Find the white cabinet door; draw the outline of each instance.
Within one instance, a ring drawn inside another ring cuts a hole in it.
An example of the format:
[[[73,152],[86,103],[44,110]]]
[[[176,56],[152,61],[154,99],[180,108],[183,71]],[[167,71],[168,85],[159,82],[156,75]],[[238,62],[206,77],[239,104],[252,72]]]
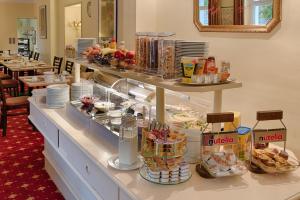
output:
[[[59,138],[58,128],[49,120],[33,105],[31,103],[30,108],[30,119],[31,121],[35,126],[42,134],[49,143],[54,147],[58,147]]]
[[[112,180],[109,176],[104,173],[100,167],[90,160],[88,156],[78,147],[78,145],[73,143],[67,136],[67,134],[60,130],[60,142],[59,151],[78,172],[97,193],[105,200],[118,200],[118,187]]]
[[[50,177],[54,178],[56,177],[52,177],[56,174],[58,175],[60,180],[64,182],[64,187],[68,187],[66,188],[60,188],[64,195],[67,194],[66,189],[72,193],[76,198],[78,200],[104,200],[100,196],[96,194],[96,193],[84,180],[81,175],[77,173],[75,169],[71,166],[69,162],[67,162],[50,144],[49,146],[47,142],[45,142],[45,151],[44,153],[47,161],[55,171],[55,174],[50,171],[49,172],[47,168],[47,172],[52,176]]]

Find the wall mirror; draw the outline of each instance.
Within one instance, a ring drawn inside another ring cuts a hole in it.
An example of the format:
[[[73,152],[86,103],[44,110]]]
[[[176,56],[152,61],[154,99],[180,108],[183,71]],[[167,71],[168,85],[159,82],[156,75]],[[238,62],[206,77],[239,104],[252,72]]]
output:
[[[199,31],[204,32],[271,32],[281,20],[281,0],[194,0],[194,22]]]
[[[113,38],[117,39],[117,0],[99,0],[99,40],[101,41],[105,41],[110,40]]]

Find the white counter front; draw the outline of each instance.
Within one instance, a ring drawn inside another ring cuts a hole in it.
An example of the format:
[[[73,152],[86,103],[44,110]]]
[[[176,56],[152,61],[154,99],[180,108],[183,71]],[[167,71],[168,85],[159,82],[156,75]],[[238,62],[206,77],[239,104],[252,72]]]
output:
[[[66,199],[70,199],[91,200],[95,199],[106,200],[129,200],[133,199],[142,200],[193,200],[206,199],[213,200],[228,199],[233,200],[237,199],[248,200],[285,200],[300,192],[300,169],[290,174],[275,175],[259,175],[249,172],[241,177],[233,177],[217,179],[205,179],[200,177],[195,171],[195,166],[192,166],[193,170],[193,177],[187,182],[179,185],[165,186],[150,183],[142,178],[137,170],[128,172],[114,170],[108,166],[107,161],[111,156],[117,153],[117,146],[118,138],[100,125],[86,118],[71,106],[63,109],[49,109],[43,104],[37,103],[32,97],[30,100],[30,120],[43,135],[45,138],[45,148],[44,152],[46,169]]]

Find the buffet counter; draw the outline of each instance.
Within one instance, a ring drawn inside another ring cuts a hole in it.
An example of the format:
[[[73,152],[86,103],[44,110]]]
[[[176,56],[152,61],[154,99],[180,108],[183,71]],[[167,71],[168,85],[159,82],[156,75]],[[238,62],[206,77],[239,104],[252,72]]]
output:
[[[200,177],[195,170],[195,166],[191,166],[193,177],[185,183],[177,185],[165,186],[154,184],[145,180],[140,176],[138,171],[131,171],[127,172],[114,170],[108,166],[107,161],[110,157],[118,152],[118,140],[117,136],[92,120],[84,117],[82,113],[76,112],[75,108],[69,105],[62,109],[48,109],[46,105],[32,97],[30,100],[30,114],[29,119],[42,134],[45,138],[45,150],[44,150],[46,170],[54,181],[66,199],[79,199],[90,200],[94,199],[107,200],[129,200],[133,199],[142,200],[178,200],[187,199],[191,200],[208,199],[241,199],[245,200],[262,199],[283,200],[293,196],[300,191],[300,168],[291,174],[273,175],[259,175],[248,172],[244,175],[240,177],[232,177],[217,179],[205,179]]]

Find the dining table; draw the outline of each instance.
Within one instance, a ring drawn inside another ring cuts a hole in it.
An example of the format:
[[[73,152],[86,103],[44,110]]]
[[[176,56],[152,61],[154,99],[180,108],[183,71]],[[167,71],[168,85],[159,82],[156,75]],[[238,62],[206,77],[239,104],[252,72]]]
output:
[[[49,82],[46,81],[44,77],[44,75],[39,75],[35,76],[21,76],[19,77],[20,87],[20,93],[24,94],[25,92],[25,85],[28,89],[27,94],[28,96],[32,96],[32,90],[36,88],[42,88],[46,87],[50,85],[59,84],[70,84],[72,81],[72,76],[70,75],[64,75],[66,76],[60,75],[54,75],[54,77],[53,81]]]
[[[2,55],[4,54],[0,55],[0,61],[8,61],[21,58],[21,56],[15,55]]]
[[[1,63],[4,67],[4,73],[6,73],[10,75],[15,79],[18,80],[19,76],[24,74],[24,72],[27,72],[28,75],[35,75],[36,71],[39,70],[43,71],[52,70],[54,69],[54,66],[46,64],[45,62],[41,61],[33,61],[15,60],[11,60],[9,61],[0,61],[0,65]]]

